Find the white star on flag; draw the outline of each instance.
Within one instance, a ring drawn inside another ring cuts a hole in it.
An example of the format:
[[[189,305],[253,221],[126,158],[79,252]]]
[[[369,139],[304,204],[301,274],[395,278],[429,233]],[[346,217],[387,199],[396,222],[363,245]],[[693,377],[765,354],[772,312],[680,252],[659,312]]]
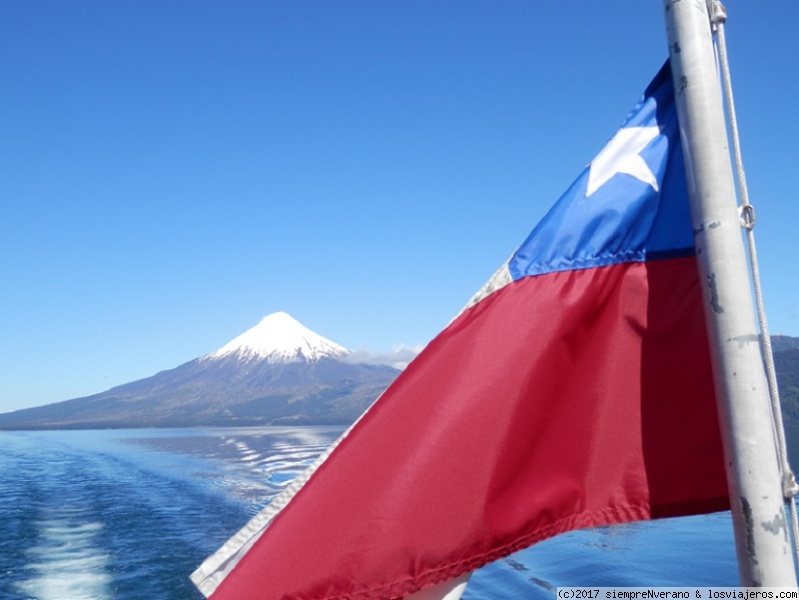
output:
[[[588,182],[585,197],[589,197],[612,178],[616,173],[623,173],[631,176],[651,186],[654,190],[658,192],[658,185],[656,177],[639,153],[661,132],[657,126],[648,127],[632,127],[620,129],[617,133],[592,161],[590,165]]]

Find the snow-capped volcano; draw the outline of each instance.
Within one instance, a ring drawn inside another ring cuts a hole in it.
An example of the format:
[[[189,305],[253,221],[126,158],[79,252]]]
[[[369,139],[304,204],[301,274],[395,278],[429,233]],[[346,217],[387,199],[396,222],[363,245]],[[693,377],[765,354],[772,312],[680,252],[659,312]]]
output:
[[[248,426],[312,424],[317,425],[350,424],[370,405],[400,372],[392,367],[341,359],[350,354],[348,350],[306,328],[283,312],[270,315],[214,352],[143,379],[118,386],[94,395],[0,415],[0,429],[83,429],[117,427]]]
[[[323,358],[342,359],[350,353],[347,349],[310,330],[285,312],[277,312],[266,316],[258,324],[232,340],[217,350],[203,357],[204,360],[234,356],[242,360],[264,360],[269,363],[303,362],[316,362]]]

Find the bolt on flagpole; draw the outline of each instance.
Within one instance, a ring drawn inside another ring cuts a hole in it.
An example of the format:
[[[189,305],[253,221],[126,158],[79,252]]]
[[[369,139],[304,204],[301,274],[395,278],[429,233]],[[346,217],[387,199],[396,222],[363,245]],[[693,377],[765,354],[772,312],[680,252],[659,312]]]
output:
[[[724,446],[741,586],[797,586],[786,520],[780,474],[769,406],[768,388],[763,366],[735,194],[722,97],[707,7],[704,0],[663,0],[664,10],[682,144],[684,151],[695,239],[712,356],[717,399]]]

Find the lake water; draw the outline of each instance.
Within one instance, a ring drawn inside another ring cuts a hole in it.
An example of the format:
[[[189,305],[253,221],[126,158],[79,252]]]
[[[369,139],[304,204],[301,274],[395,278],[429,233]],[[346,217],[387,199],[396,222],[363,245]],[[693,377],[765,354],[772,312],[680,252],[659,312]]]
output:
[[[341,433],[341,428],[311,427],[243,429],[196,429],[24,432],[0,432],[0,600],[191,600],[203,598],[189,580],[189,574],[265,505]],[[572,532],[547,541],[488,566],[476,573],[467,589],[465,599],[552,598],[558,585],[615,586],[738,586],[737,569],[729,513]]]

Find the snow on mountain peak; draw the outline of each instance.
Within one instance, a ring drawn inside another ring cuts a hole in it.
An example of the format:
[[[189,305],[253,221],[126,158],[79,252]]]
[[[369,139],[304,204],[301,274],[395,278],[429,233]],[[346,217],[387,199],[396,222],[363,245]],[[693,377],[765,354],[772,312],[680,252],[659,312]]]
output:
[[[215,359],[231,356],[246,360],[265,360],[270,363],[295,362],[300,361],[315,362],[323,358],[342,359],[350,353],[347,349],[311,331],[285,312],[277,312],[266,316],[258,324],[232,340],[217,350],[202,358],[207,359]]]

